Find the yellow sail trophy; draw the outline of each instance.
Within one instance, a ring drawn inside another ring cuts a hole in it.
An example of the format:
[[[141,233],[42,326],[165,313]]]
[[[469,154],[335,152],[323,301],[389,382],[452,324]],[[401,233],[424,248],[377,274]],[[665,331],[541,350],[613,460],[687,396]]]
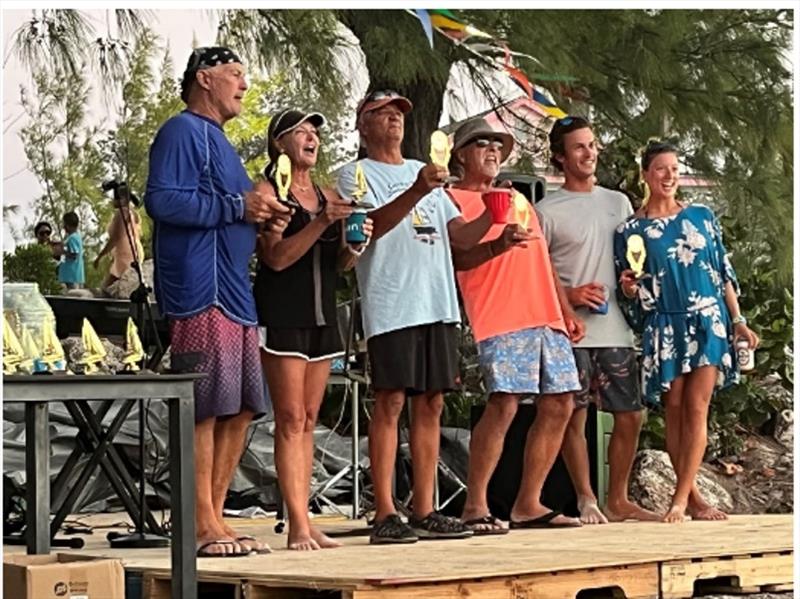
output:
[[[275,178],[279,199],[283,202],[288,202],[288,195],[291,184],[292,175],[291,174],[291,160],[287,155],[282,153],[277,159],[276,165]]]
[[[430,158],[432,163],[443,168],[448,168],[450,157],[450,145],[448,135],[440,130],[436,130],[431,134],[430,147]]]
[[[131,372],[140,370],[139,364],[143,359],[145,354],[141,340],[138,333],[138,329],[134,323],[133,319],[129,317],[127,322],[126,335],[125,354],[122,361],[125,365],[124,371]]]
[[[10,375],[17,373],[21,366],[24,366],[25,357],[25,353],[21,344],[13,328],[10,324],[6,315],[4,313],[3,330],[3,374]],[[23,367],[22,370],[27,370]]]
[[[362,166],[361,161],[357,161],[355,169],[355,186],[351,193],[352,198],[356,204],[360,203],[363,198],[366,194],[368,190],[366,178]]]
[[[636,277],[641,277],[643,273],[646,256],[646,251],[643,238],[639,234],[634,234],[627,238],[626,251],[626,258]]]
[[[84,374],[94,374],[99,372],[103,360],[107,355],[101,340],[92,326],[88,319],[84,318],[82,328],[82,340],[84,351],[80,359],[79,363],[84,366]]]
[[[63,348],[57,336],[55,329],[55,324],[52,318],[46,318],[43,322],[42,327],[41,356],[40,360],[46,369],[52,372],[66,370],[66,362]]]

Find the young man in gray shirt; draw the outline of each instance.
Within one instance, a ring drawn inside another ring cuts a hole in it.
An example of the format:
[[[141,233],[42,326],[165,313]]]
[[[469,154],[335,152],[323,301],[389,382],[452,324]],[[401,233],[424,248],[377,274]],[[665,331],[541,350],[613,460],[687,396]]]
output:
[[[582,389],[575,396],[576,406],[562,448],[562,454],[576,489],[581,519],[585,524],[627,520],[661,520],[658,515],[631,502],[627,495],[629,478],[638,443],[643,410],[638,380],[638,361],[633,348],[634,338],[615,299],[616,280],[613,259],[613,239],[615,228],[633,212],[626,195],[594,185],[598,149],[590,123],[583,117],[569,116],[555,122],[550,134],[551,161],[565,176],[564,186],[535,205],[552,259],[571,304],[586,324],[586,336],[573,346]],[[614,428],[609,447],[609,492],[604,515],[597,506],[597,500],[590,484],[588,454],[584,430],[590,393],[597,391],[600,409],[614,414]]]

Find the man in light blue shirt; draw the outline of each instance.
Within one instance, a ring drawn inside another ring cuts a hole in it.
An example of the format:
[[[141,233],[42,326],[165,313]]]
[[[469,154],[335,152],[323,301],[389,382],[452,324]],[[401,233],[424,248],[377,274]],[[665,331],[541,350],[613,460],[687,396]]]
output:
[[[433,490],[439,452],[440,422],[444,393],[459,385],[458,350],[460,316],[450,246],[469,249],[483,237],[492,222],[488,213],[467,224],[442,187],[449,174],[446,167],[402,158],[405,114],[413,107],[409,100],[392,91],[370,92],[357,108],[357,126],[368,157],[360,162],[369,190],[363,199],[377,207],[370,215],[374,222],[373,241],[355,268],[362,297],[362,311],[376,401],[369,432],[371,468],[376,502],[375,522],[370,539],[373,544],[414,542],[419,538],[458,538],[472,535],[459,519],[443,516],[433,510]],[[396,513],[392,493],[392,476],[397,447],[398,420],[407,396],[411,397],[411,448],[413,468],[413,509],[408,525]],[[355,162],[343,167],[337,187],[341,197],[350,198],[355,187]]]

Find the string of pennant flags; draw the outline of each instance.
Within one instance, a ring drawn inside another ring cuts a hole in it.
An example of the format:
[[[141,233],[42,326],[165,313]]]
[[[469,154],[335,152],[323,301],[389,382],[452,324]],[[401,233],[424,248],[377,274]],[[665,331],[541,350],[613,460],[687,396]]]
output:
[[[406,11],[415,16],[420,22],[432,50],[434,30],[469,52],[488,65],[506,73],[514,83],[524,91],[527,96],[536,103],[549,115],[557,119],[565,118],[567,114],[532,84],[527,75],[513,64],[513,58],[527,58],[538,65],[542,65],[535,57],[511,50],[506,42],[494,39],[492,35],[482,31],[456,17],[449,9],[415,9]],[[548,75],[545,79],[559,81],[575,81],[573,77]],[[465,43],[470,38],[490,40]],[[488,54],[500,55],[502,58],[493,57]]]

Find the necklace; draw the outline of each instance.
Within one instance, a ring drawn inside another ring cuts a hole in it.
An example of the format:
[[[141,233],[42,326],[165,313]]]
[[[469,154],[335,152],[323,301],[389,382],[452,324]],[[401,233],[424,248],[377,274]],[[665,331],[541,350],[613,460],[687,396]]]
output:
[[[311,189],[311,185],[307,186],[300,186],[299,184],[293,183],[292,186],[301,192],[306,192],[310,190]]]

